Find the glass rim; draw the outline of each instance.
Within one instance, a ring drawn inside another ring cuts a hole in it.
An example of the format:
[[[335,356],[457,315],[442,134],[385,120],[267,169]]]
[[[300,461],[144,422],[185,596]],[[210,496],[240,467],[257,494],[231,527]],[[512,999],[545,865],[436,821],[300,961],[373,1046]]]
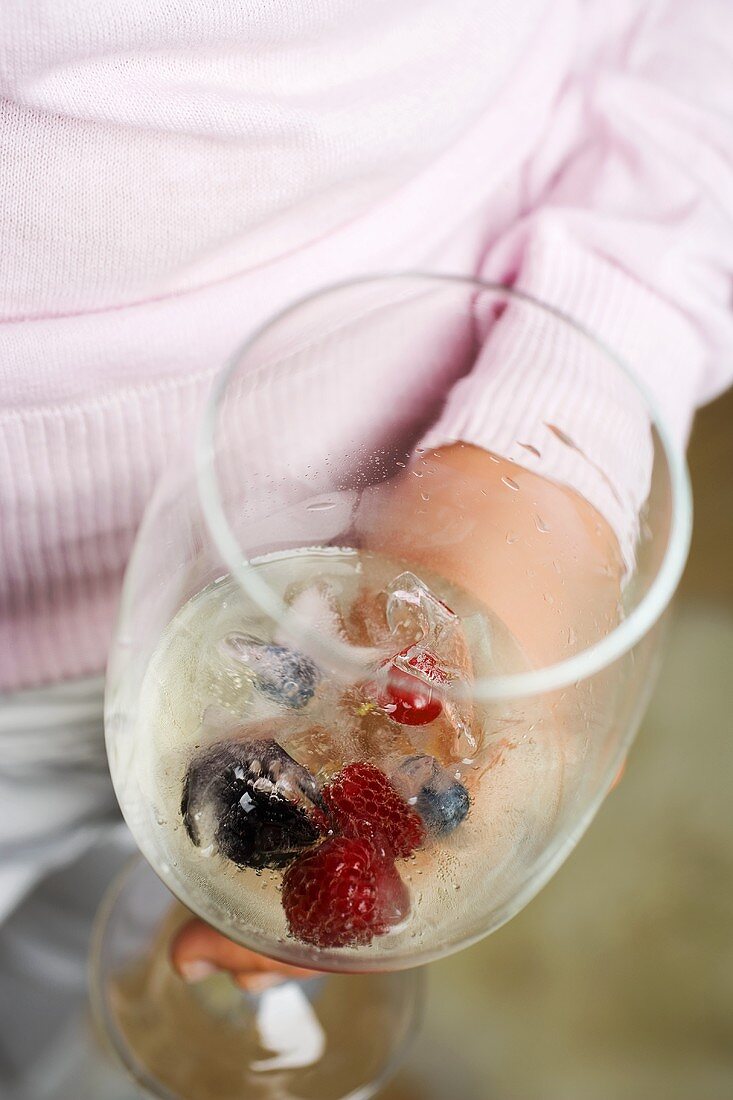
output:
[[[606,636],[569,657],[533,670],[478,679],[471,686],[471,697],[481,701],[497,701],[542,695],[581,681],[611,665],[630,650],[648,633],[669,605],[686,564],[692,532],[692,498],[688,467],[683,450],[675,443],[651,393],[623,358],[588,328],[563,311],[523,291],[502,284],[466,276],[415,271],[380,273],[334,282],[293,301],[261,323],[237,349],[213,379],[196,436],[194,463],[200,505],[210,536],[231,573],[262,610],[276,622],[289,622],[312,646],[311,654],[350,675],[363,670],[363,656],[355,658],[356,648],[319,634],[312,626],[288,609],[280,597],[264,583],[246,559],[226,517],[215,467],[215,441],[218,412],[230,381],[245,354],[279,323],[312,302],[342,290],[381,283],[410,281],[466,287],[520,301],[566,325],[592,344],[622,371],[643,399],[652,425],[656,429],[669,472],[671,503],[671,522],[663,558],[649,587],[637,605]]]

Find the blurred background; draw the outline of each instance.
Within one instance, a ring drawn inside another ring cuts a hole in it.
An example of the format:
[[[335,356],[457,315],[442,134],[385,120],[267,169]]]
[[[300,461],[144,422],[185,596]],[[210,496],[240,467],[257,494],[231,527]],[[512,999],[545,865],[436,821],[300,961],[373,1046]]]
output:
[[[484,942],[430,967],[428,1005],[423,1032],[402,1073],[382,1095],[383,1100],[630,1100],[731,1100],[733,1088],[733,392],[698,414],[689,454],[696,515],[691,555],[669,626],[665,659],[657,690],[628,761],[625,776],[570,859],[529,907]]]

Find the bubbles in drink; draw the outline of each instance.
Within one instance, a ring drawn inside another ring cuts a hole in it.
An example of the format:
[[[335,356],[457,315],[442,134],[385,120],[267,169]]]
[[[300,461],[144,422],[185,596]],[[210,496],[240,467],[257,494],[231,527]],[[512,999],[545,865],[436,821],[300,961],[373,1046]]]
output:
[[[265,582],[294,612],[276,625],[228,577],[218,580],[183,606],[159,644],[144,681],[138,716],[146,731],[132,762],[149,804],[149,850],[164,858],[203,914],[249,945],[282,950],[397,955],[446,940],[448,927],[467,929],[477,904],[485,914],[487,892],[495,891],[497,906],[509,899],[544,847],[559,803],[566,753],[540,704],[499,707],[474,700],[474,678],[526,670],[526,661],[511,635],[489,611],[456,587],[373,554],[330,548],[272,555],[255,566]],[[368,656],[361,676],[346,684],[307,653],[308,630],[360,647]]]

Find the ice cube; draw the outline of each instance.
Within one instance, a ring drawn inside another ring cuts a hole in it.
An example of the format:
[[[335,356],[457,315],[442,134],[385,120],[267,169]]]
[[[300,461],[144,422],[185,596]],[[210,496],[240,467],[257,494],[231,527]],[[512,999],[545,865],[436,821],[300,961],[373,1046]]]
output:
[[[304,654],[287,646],[267,643],[251,635],[233,631],[221,643],[223,652],[230,657],[246,665],[250,671],[255,688],[269,699],[291,709],[301,709],[312,699],[321,676],[320,671],[314,662]]]
[[[428,743],[441,759],[475,756],[478,740],[474,731],[474,710],[470,694],[473,673],[471,653],[460,618],[418,578],[409,571],[396,578],[389,587],[387,601],[387,620],[395,634],[415,638],[414,643],[394,656],[394,665],[409,675],[416,676],[440,691],[443,705],[442,713],[437,721],[441,729],[420,731],[413,739],[416,745]]]
[[[448,679],[470,679],[472,672],[470,651],[465,637],[460,618],[413,573],[407,571],[396,577],[387,590],[386,618],[394,639],[401,643],[399,649],[417,645],[436,658],[439,666],[446,674]]]
[[[272,738],[251,739],[244,730],[241,739],[220,741],[201,749],[190,762],[182,786],[181,813],[186,830],[193,844],[198,847],[214,845],[221,855],[239,865],[258,868],[283,866],[319,838],[320,832],[316,810],[321,802],[318,785],[311,772],[300,764]]]
[[[392,651],[392,633],[387,621],[386,608],[387,597],[385,592],[373,592],[364,587],[359,593],[352,604],[347,617],[346,628],[350,642],[356,646],[376,648],[387,653]]]
[[[441,767],[439,761],[429,754],[412,755],[401,761],[391,774],[392,781],[398,791],[409,805],[413,806],[420,815],[430,831],[439,836],[447,835],[460,825],[467,815],[470,807],[470,799],[468,790],[453,771]]]
[[[291,611],[295,613],[308,629],[330,637],[343,639],[345,635],[344,625],[335,593],[330,585],[323,581],[315,581],[303,585],[291,586],[285,594],[285,601]],[[294,641],[287,629],[282,626],[275,632],[275,643],[286,645]]]

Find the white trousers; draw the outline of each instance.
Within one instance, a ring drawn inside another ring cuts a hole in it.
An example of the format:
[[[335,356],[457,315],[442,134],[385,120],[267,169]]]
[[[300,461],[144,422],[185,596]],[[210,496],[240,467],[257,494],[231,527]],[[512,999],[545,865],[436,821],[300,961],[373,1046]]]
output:
[[[0,1098],[74,1100],[95,1096],[94,1070],[82,1048],[89,1039],[87,983],[87,958],[94,915],[105,889],[135,847],[121,819],[109,777],[103,738],[103,680],[96,678],[0,697]],[[123,1089],[118,1096],[138,1095]]]

